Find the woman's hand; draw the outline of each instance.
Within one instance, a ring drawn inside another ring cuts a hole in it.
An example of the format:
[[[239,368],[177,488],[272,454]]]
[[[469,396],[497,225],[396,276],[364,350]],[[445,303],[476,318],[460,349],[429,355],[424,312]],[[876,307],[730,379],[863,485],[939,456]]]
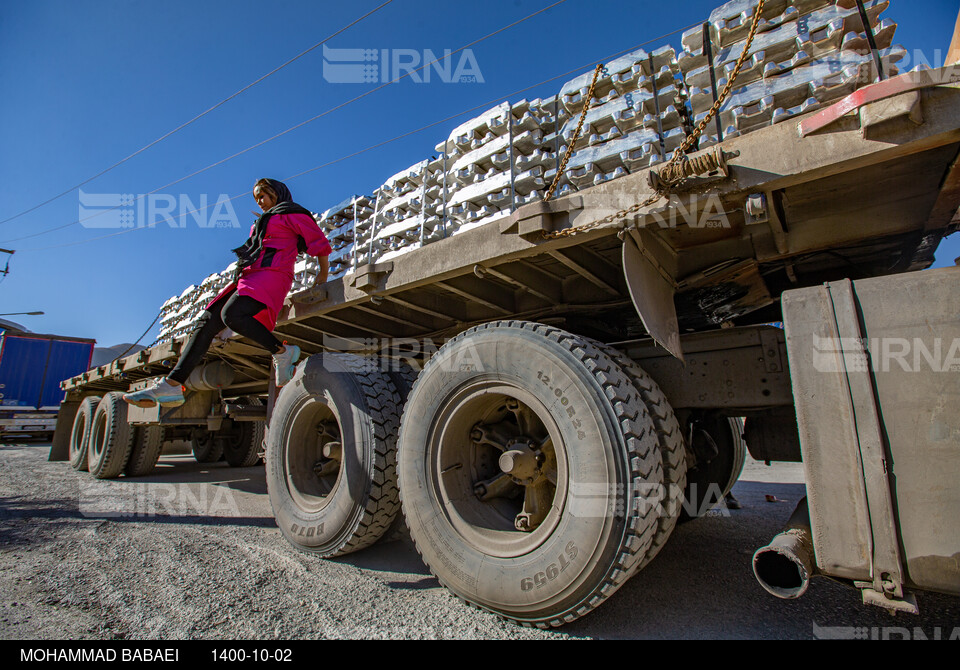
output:
[[[325,284],[327,280],[329,272],[329,259],[327,256],[318,257],[319,265],[319,272],[316,277],[314,282],[314,286],[319,286]]]

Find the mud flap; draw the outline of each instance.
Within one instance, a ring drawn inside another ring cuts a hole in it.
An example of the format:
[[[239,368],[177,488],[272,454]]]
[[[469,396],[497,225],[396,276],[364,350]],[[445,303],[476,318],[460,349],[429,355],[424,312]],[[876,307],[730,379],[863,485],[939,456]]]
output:
[[[623,265],[625,277],[632,301],[647,331],[654,340],[682,362],[684,359],[680,340],[677,313],[674,301],[675,289],[666,272],[646,249],[639,231],[632,230],[624,236],[623,257]]]

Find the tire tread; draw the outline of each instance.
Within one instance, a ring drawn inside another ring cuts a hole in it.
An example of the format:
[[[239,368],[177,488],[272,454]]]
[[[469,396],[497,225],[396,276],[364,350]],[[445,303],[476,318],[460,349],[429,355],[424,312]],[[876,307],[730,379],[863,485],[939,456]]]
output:
[[[663,483],[667,498],[664,503],[666,515],[661,513],[651,546],[644,557],[633,569],[634,573],[639,572],[656,557],[676,527],[685,497],[687,464],[685,442],[678,419],[661,388],[640,365],[620,350],[606,344],[595,342],[631,379],[639,392],[656,427],[663,472]]]
[[[132,477],[144,476],[151,473],[159,458],[164,441],[164,427],[160,425],[143,425],[136,428],[129,460],[125,468],[126,475]]]

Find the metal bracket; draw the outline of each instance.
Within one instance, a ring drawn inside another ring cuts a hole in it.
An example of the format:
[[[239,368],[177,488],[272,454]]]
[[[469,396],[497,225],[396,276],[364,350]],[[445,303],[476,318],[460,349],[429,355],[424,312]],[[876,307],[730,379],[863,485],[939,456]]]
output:
[[[777,331],[772,329],[760,329],[760,335],[761,345],[763,352],[763,361],[766,371],[772,373],[779,373],[784,371],[785,367],[781,357],[781,353],[780,343]]]
[[[319,303],[325,301],[328,297],[328,293],[325,288],[319,287],[313,287],[299,292],[291,296],[291,301],[297,303],[309,305]]]
[[[502,222],[499,229],[501,234],[515,234],[530,241],[535,241],[541,238],[542,234],[555,231],[554,219],[556,215],[584,209],[583,197],[564,197],[563,199],[546,202],[536,202],[519,208],[513,215]]]
[[[889,598],[885,593],[881,593],[875,590],[872,582],[863,582],[857,581],[853,584],[861,590],[863,603],[869,605],[880,607],[887,610],[892,613],[902,612],[915,615],[919,615],[919,608],[915,595],[909,592],[904,593],[902,599]]]
[[[745,207],[745,218],[747,226],[763,224],[768,224],[777,249],[780,254],[787,254],[789,250],[787,239],[787,233],[777,207],[777,193],[755,193],[748,196]]]
[[[746,225],[755,225],[769,222],[769,215],[767,207],[767,199],[765,194],[761,193],[756,193],[748,196],[745,209],[746,217]]]
[[[357,268],[354,278],[351,281],[351,286],[359,290],[369,293],[378,289],[382,280],[393,271],[393,261],[381,263],[364,265]]]
[[[903,586],[904,578],[890,483],[891,464],[887,454],[870,363],[869,352],[860,320],[859,307],[852,281],[827,284],[838,332],[843,343],[859,343],[860,348],[855,358],[864,362],[858,369],[846,365],[845,380],[853,416],[871,528],[871,575],[874,580],[868,585],[876,595],[887,600],[902,600],[904,596]]]

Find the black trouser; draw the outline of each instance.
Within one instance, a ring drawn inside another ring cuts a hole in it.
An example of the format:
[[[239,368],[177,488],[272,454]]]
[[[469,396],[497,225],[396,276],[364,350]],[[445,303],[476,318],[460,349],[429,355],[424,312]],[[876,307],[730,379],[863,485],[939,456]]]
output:
[[[184,348],[177,365],[167,378],[184,385],[190,374],[201,361],[216,335],[226,327],[256,342],[272,354],[276,353],[284,345],[262,324],[253,317],[265,308],[264,304],[248,296],[241,296],[236,291],[219,300],[203,313],[198,321],[199,327],[191,336]]]

